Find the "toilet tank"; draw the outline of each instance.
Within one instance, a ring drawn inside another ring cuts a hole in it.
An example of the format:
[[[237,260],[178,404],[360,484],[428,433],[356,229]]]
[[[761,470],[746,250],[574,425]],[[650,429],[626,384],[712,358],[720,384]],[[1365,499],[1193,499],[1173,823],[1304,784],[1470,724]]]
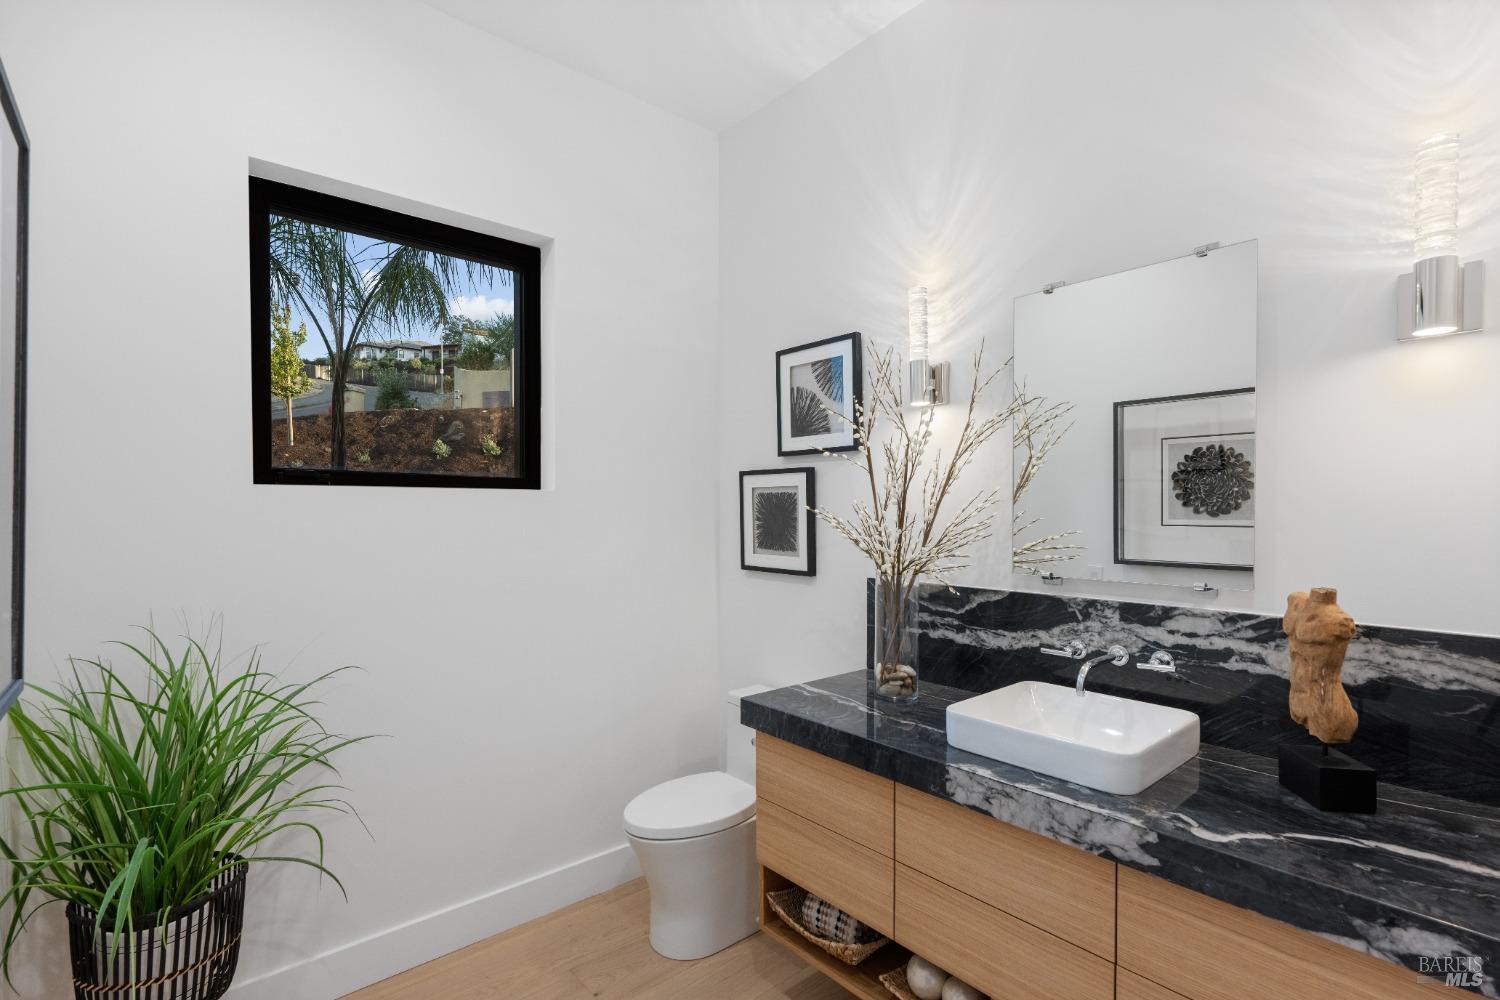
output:
[[[771,690],[769,686],[757,684],[728,691],[726,706],[726,742],[725,771],[753,786],[755,782],[755,756],[754,739],[756,731],[740,723],[740,701],[743,697]]]

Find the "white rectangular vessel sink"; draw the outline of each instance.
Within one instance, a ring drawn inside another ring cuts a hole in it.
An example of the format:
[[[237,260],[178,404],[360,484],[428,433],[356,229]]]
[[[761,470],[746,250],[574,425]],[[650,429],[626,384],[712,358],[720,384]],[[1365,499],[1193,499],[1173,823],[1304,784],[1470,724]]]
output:
[[[1137,794],[1196,755],[1199,748],[1199,717],[1191,712],[1093,692],[1078,696],[1072,687],[1025,680],[948,706],[946,713],[949,746],[1115,794]]]

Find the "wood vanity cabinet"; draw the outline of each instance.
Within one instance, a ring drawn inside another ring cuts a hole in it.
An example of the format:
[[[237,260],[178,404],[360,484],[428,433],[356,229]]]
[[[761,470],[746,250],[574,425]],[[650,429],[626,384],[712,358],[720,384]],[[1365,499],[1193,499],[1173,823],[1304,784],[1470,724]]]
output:
[[[896,788],[896,862],[959,889],[981,901],[1111,962],[1115,959],[1115,912],[1116,866],[1113,862],[1003,823],[965,807],[901,786]]]
[[[895,871],[896,931],[892,938],[991,996],[1035,998],[1049,1000],[1110,1000],[1113,996],[1114,964],[922,873],[898,864]]]
[[[757,795],[778,805],[864,847],[889,857],[893,854],[895,785],[892,781],[794,745],[760,734],[756,740],[757,774]]]
[[[757,850],[761,864],[811,892],[829,900],[883,934],[893,937],[894,837],[894,782],[762,734],[757,737]]]
[[[789,931],[762,905],[764,930],[865,1000],[889,1000],[878,974],[903,962],[909,948],[996,998],[1024,997],[1039,1000],[1238,1000],[1249,993],[1286,1000],[1339,997],[1355,1000],[1410,1000],[1467,994],[1317,936],[1070,847],[763,734],[757,736],[758,850],[764,889],[796,884],[844,909],[897,942],[856,968],[844,966]]]
[[[1330,996],[1348,1000],[1414,1000],[1465,995],[1455,988],[1256,913],[1211,898],[1149,875],[1124,867],[1119,868],[1119,966],[1194,1000],[1242,1000],[1246,983],[1254,982],[1260,995],[1295,1000],[1321,1000]]]

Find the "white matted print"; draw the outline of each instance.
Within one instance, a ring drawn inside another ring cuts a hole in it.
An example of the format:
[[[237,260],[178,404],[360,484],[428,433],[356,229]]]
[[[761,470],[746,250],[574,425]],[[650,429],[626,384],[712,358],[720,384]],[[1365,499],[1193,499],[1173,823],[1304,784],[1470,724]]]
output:
[[[1235,389],[1115,403],[1115,563],[1250,570],[1254,567],[1254,506],[1256,487],[1255,390]]]
[[[815,520],[810,508],[815,504],[814,487],[815,469],[800,468],[747,471],[740,473],[740,529],[741,565],[743,569],[812,576],[816,571],[814,530]]]
[[[1161,471],[1162,525],[1212,525],[1254,527],[1255,434],[1250,433],[1163,437]]]
[[[783,456],[847,450],[856,447],[853,430],[856,406],[862,387],[861,344],[860,333],[855,332],[777,352],[777,400],[778,454]]]

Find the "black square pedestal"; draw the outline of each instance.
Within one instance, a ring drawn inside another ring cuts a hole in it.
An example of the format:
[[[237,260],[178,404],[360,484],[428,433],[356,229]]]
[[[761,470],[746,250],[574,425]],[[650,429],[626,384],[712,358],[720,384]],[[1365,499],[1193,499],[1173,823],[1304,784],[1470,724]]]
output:
[[[1376,774],[1375,770],[1336,750],[1327,750],[1321,746],[1281,745],[1278,749],[1278,768],[1280,784],[1322,811],[1365,813],[1376,813]]]

